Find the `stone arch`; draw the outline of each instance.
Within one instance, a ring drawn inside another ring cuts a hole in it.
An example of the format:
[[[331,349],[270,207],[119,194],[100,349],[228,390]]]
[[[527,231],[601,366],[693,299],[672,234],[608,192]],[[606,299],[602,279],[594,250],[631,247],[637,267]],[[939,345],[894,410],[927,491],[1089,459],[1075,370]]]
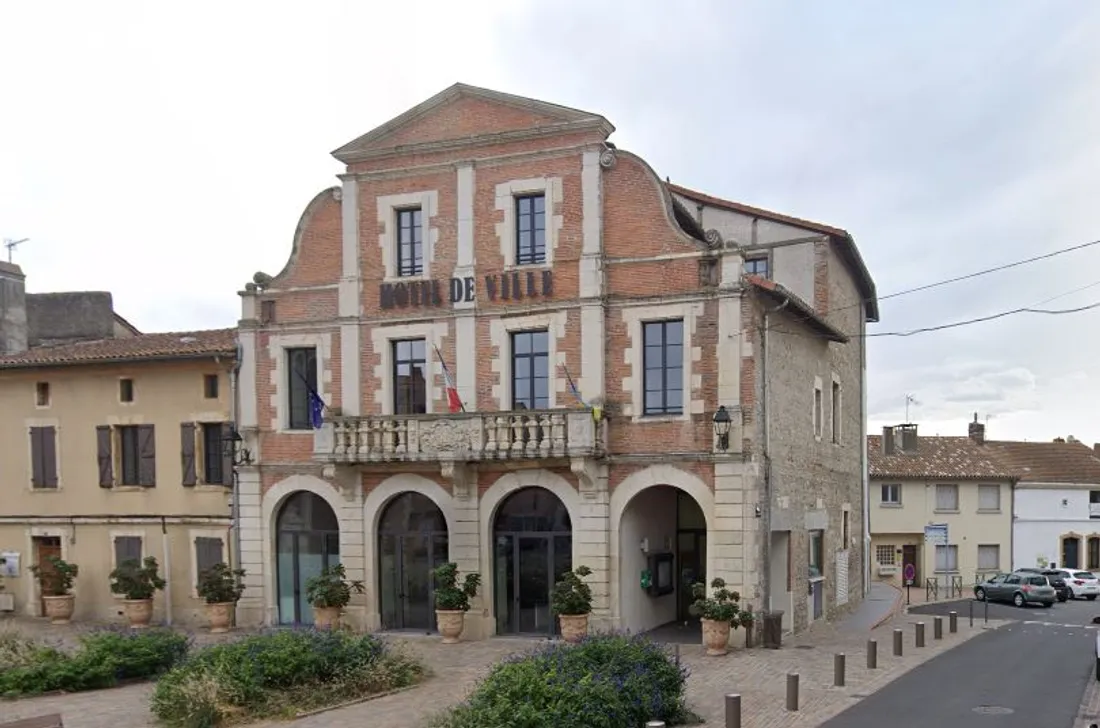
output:
[[[575,487],[561,475],[545,469],[510,471],[496,480],[481,497],[479,505],[480,551],[479,564],[483,582],[481,600],[485,607],[486,621],[484,627],[486,636],[495,634],[496,617],[494,607],[493,590],[494,521],[499,507],[507,497],[519,490],[530,487],[542,487],[558,497],[567,509],[574,532],[578,529],[581,519],[581,496]],[[578,551],[579,539],[574,538],[572,544],[574,566],[580,563]]]
[[[714,493],[698,476],[670,465],[658,464],[634,472],[617,485],[611,493],[609,515],[610,564],[609,585],[612,624],[617,628],[621,626],[620,549],[621,545],[620,528],[623,515],[633,499],[646,489],[657,486],[670,486],[687,493],[695,500],[703,513],[707,529],[706,540],[707,548],[706,561],[707,579],[713,578],[715,574],[715,550]]]
[[[366,595],[366,616],[368,629],[376,630],[381,628],[381,619],[378,589],[378,526],[383,513],[394,498],[406,492],[414,492],[423,495],[436,504],[444,516],[449,534],[454,534],[455,522],[452,496],[441,485],[426,477],[412,473],[398,473],[387,478],[373,488],[364,500],[363,506],[365,582],[367,586]],[[454,561],[452,541],[450,559]]]

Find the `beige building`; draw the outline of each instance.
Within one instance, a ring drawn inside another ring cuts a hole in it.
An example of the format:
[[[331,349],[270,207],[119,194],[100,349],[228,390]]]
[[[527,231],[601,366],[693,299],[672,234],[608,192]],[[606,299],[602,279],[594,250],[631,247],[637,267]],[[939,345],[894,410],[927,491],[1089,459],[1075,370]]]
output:
[[[142,335],[111,311],[109,294],[49,294],[53,312],[44,318],[23,290],[23,274],[17,266],[0,262],[0,412],[0,438],[5,456],[0,460],[0,551],[5,557],[1,607],[26,615],[41,615],[40,594],[28,568],[53,554],[80,566],[76,587],[76,620],[121,621],[120,604],[109,588],[109,573],[119,561],[155,556],[169,585],[155,600],[155,620],[187,624],[203,620],[201,605],[194,592],[197,572],[208,564],[228,559],[231,541],[230,501],[233,469],[223,444],[231,419],[230,373],[236,356],[235,330]]]
[[[926,588],[930,581],[943,593],[954,589],[966,589],[985,574],[1010,570],[1012,563],[1012,504],[1015,476],[990,448],[983,446],[984,425],[972,422],[969,437],[918,436],[917,425],[910,424],[884,428],[883,435],[867,437],[871,487],[870,514],[872,577],[904,586],[907,566],[911,564],[914,587]]]

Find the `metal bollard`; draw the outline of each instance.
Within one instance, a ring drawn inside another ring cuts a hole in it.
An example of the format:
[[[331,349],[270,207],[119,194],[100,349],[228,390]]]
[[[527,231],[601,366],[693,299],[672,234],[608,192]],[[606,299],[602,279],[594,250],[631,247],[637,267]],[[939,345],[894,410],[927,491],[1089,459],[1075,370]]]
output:
[[[933,623],[933,635],[935,640],[943,640],[943,620],[941,616],[935,616]]]
[[[870,669],[877,669],[877,640],[871,639],[867,642],[866,656],[867,668]]]
[[[916,647],[920,648],[925,646],[925,622],[919,622],[915,624],[915,641]]]
[[[972,600],[968,603],[969,609],[969,626],[973,628],[973,623],[974,601]]]
[[[893,635],[893,652],[894,656],[903,656],[903,629],[895,629]]]
[[[725,728],[742,728],[741,698],[741,694],[728,694],[725,698]]]
[[[987,625],[988,621],[989,603],[988,599],[983,602],[984,606],[984,621]]]
[[[787,673],[786,698],[786,711],[798,711],[799,707],[799,673]]]
[[[958,615],[956,611],[951,611],[949,614],[949,632],[953,634],[957,632],[958,626]]]
[[[841,687],[845,686],[845,667],[846,657],[844,653],[838,653],[834,655],[834,686]]]

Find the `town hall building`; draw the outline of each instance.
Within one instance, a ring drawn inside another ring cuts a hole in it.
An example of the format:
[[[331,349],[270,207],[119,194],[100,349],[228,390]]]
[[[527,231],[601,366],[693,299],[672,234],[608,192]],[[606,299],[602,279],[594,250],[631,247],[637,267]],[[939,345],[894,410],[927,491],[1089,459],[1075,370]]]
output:
[[[586,564],[595,597],[592,627],[643,631],[690,621],[691,583],[722,577],[756,610],[781,610],[786,628],[799,630],[861,600],[867,580],[864,329],[878,317],[875,287],[851,237],[846,231],[727,201],[667,183],[641,158],[607,141],[615,128],[601,115],[458,83],[333,152],[345,167],[339,185],[317,193],[300,217],[286,267],[276,275],[257,274],[241,293],[238,431],[255,457],[239,471],[240,550],[249,585],[238,611],[241,623],[311,623],[304,583],[326,564],[340,563],[367,588],[346,610],[348,621],[364,629],[434,631],[432,567],[447,561],[481,575],[483,587],[466,619],[465,639],[556,633],[549,597],[557,576]]]

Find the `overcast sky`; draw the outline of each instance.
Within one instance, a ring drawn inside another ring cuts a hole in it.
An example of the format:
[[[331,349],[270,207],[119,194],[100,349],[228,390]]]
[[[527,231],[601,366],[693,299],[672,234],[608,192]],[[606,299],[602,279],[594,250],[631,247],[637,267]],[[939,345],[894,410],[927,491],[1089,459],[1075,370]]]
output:
[[[109,289],[119,312],[144,331],[232,326],[239,311],[235,293],[256,269],[274,273],[284,265],[302,208],[341,168],[328,152],[459,80],[600,112],[617,126],[614,142],[647,158],[662,177],[717,195],[850,229],[883,295],[1100,238],[1100,2],[1018,0],[900,2],[668,1],[442,2],[103,2],[0,4],[4,56],[0,74],[0,237],[33,239],[15,252],[31,291]],[[1100,441],[1100,310],[1065,316],[1022,315],[937,333],[871,340],[869,404],[872,428],[903,421],[907,393],[921,402],[909,412],[925,433],[962,434],[976,410],[993,437],[1043,439],[1072,434],[1089,443]],[[1048,308],[1070,308],[1100,301],[1100,246],[1031,265],[883,302],[878,332],[902,331],[977,317],[1050,299]]]

